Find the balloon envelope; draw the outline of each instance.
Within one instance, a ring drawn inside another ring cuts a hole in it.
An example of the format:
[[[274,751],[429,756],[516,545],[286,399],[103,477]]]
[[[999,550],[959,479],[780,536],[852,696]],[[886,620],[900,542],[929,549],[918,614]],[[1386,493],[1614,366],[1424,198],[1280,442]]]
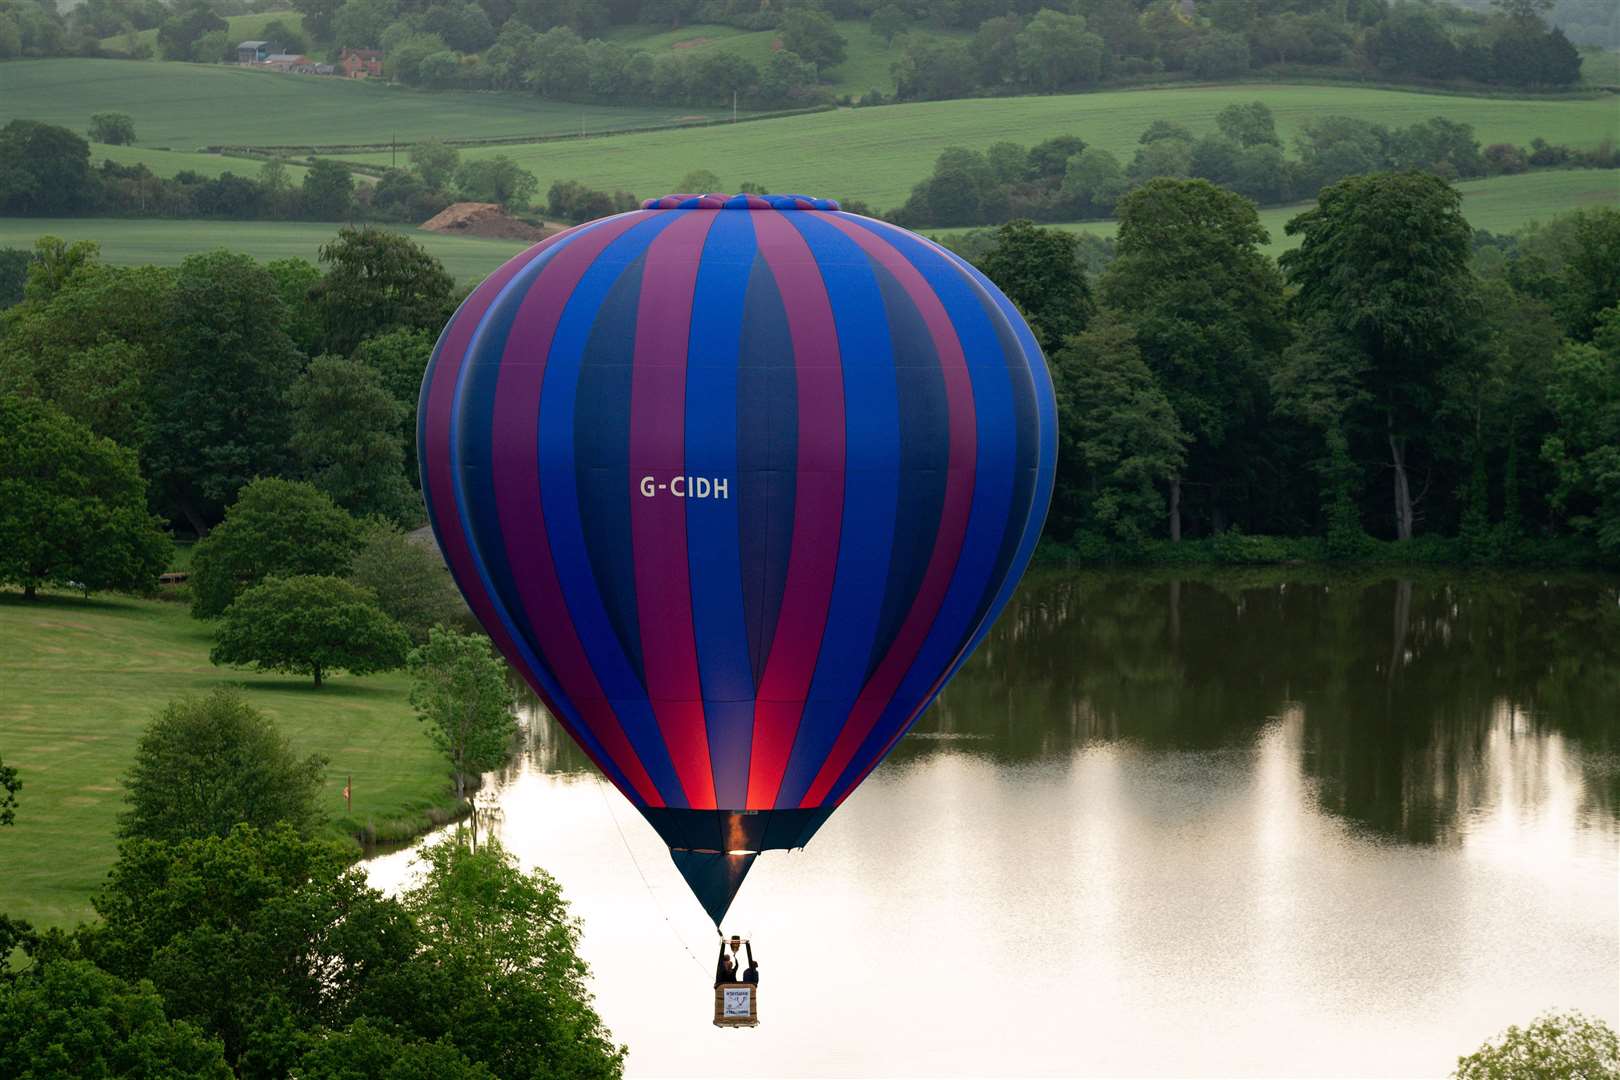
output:
[[[931,242],[886,223],[838,211],[836,203],[798,196],[673,196],[554,235],[511,260],[474,290],[441,334],[423,381],[418,430],[423,494],[442,552],[477,618],[567,731],[660,834],[716,923],[758,851],[801,846],[919,716],[995,619],[1031,555],[1050,497],[1057,436],[1051,382],[1035,339],[1010,302],[970,265]]]

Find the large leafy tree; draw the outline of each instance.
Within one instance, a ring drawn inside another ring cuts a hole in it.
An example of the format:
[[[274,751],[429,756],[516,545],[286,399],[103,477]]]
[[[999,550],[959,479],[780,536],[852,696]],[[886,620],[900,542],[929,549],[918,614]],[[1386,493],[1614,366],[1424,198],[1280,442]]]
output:
[[[36,121],[17,119],[0,128],[0,213],[24,216],[46,216],[72,214],[90,204],[95,196],[95,182],[90,170],[89,144],[83,137],[65,128]]]
[[[238,596],[223,614],[210,658],[213,663],[253,667],[259,670],[312,675],[315,688],[320,688],[327,673],[342,670],[362,676],[403,666],[411,643],[403,630],[376,606],[373,594],[337,576],[305,575],[283,578],[271,577]]]
[[[326,351],[347,356],[365,339],[398,328],[426,330],[436,334],[453,310],[454,281],[438,260],[404,235],[381,230],[344,228],[333,242],[323,245],[319,256],[327,271],[314,294],[324,325]]]
[[[1282,266],[1296,288],[1293,304],[1302,318],[1317,318],[1355,343],[1367,360],[1364,385],[1383,420],[1384,436],[1392,464],[1395,535],[1403,541],[1413,535],[1416,514],[1409,471],[1413,446],[1424,438],[1437,405],[1437,377],[1477,306],[1475,282],[1469,266],[1472,231],[1461,213],[1459,194],[1443,180],[1430,174],[1410,172],[1353,176],[1321,191],[1317,207],[1289,221],[1286,232],[1301,237],[1300,247],[1283,255]]]
[[[1603,1021],[1573,1011],[1564,1013],[1548,1012],[1523,1028],[1514,1025],[1470,1055],[1460,1057],[1453,1076],[1460,1080],[1528,1080],[1532,1078],[1615,1076],[1620,1073],[1620,1037]]]
[[[374,514],[411,525],[421,519],[420,505],[405,475],[400,430],[403,409],[385,388],[377,371],[361,361],[328,356],[315,359],[291,390],[292,424],[291,447],[306,477],[339,506],[357,515]]]
[[[420,329],[399,329],[368,338],[355,350],[354,357],[376,372],[385,388],[401,409],[398,427],[408,478],[414,487],[419,484],[416,452],[417,446],[417,412],[422,383],[435,340],[434,333]]]
[[[231,1080],[233,1074],[223,1058],[221,1043],[185,1021],[173,1021],[165,1015],[165,1003],[149,981],[128,982],[83,960],[54,959],[14,980],[0,982],[0,1074],[18,1080],[45,1080],[58,1077],[133,1077],[184,1080]]]
[[[1059,411],[1060,447],[1051,527],[1064,540],[1076,529],[1090,530],[1130,544],[1147,539],[1165,511],[1162,487],[1184,466],[1186,437],[1169,402],[1141,356],[1131,327],[1106,308],[1083,332],[1072,336],[1051,358]]]
[[[248,703],[236,689],[222,688],[201,699],[182,699],[168,704],[142,734],[125,784],[128,809],[120,818],[120,835],[170,841],[227,835],[239,822],[265,829],[282,822],[307,836],[324,820],[318,801],[326,759],[318,755],[299,758],[271,719]]]
[[[404,896],[404,904],[414,917],[424,946],[418,960],[434,998],[414,1007],[415,1027],[423,1037],[444,1037],[502,1077],[549,1077],[609,1080],[622,1074],[625,1049],[616,1045],[592,1006],[585,980],[589,970],[578,954],[580,924],[572,917],[557,881],[542,871],[524,873],[496,842],[474,851],[453,838],[423,851],[428,870],[421,885]]]
[[[302,362],[283,327],[286,317],[275,279],[248,255],[219,251],[188,257],[179,267],[172,295],[166,348],[147,381],[149,430],[143,462],[155,487],[201,536],[215,522],[245,484],[255,477],[285,471],[289,426],[286,398]]]
[[[417,645],[426,643],[430,629],[439,624],[452,625],[466,617],[466,610],[434,541],[404,532],[392,524],[374,520],[367,528],[364,540],[353,559],[348,579],[375,594],[379,607],[403,627]]]
[[[822,69],[841,63],[845,59],[847,43],[828,14],[810,7],[794,7],[783,16],[781,39],[783,50],[791,52]]]
[[[306,483],[266,477],[247,484],[221,524],[195,546],[191,568],[192,614],[202,619],[220,615],[241,591],[273,575],[322,574],[339,575],[347,573],[363,536],[360,523],[335,505],[327,495]]]
[[[1091,292],[1079,254],[1078,240],[1072,235],[1059,230],[1039,228],[1026,220],[1017,220],[997,228],[993,245],[978,261],[979,268],[1024,311],[1044,348],[1055,351],[1071,335],[1083,329],[1093,309]]]
[[[1546,393],[1559,426],[1543,443],[1542,455],[1556,470],[1557,486],[1550,498],[1555,508],[1578,529],[1593,536],[1602,550],[1609,555],[1620,555],[1620,304],[1602,313],[1592,343],[1571,342],[1555,355],[1547,375]]]
[[[1142,357],[1159,381],[1182,428],[1191,439],[1188,468],[1213,473],[1231,434],[1256,416],[1263,391],[1263,368],[1287,340],[1281,277],[1260,248],[1269,239],[1251,202],[1202,180],[1154,179],[1119,202],[1118,257],[1101,279],[1099,289],[1104,302],[1119,312],[1132,328]],[[1181,477],[1180,473],[1170,479],[1169,527],[1172,540],[1181,539]],[[1149,146],[1177,142],[1167,137]]]
[[[143,590],[154,586],[168,559],[171,545],[146,507],[146,485],[139,472],[134,453],[96,435],[45,402],[0,396],[0,583],[21,585],[30,599],[41,585],[68,585],[88,591],[107,589]]]
[[[431,741],[449,759],[457,798],[463,798],[467,779],[504,762],[507,746],[516,730],[513,693],[507,682],[505,665],[495,656],[487,638],[437,627],[430,630],[427,642],[410,652],[407,665],[413,680],[410,699],[420,721],[426,723]]]

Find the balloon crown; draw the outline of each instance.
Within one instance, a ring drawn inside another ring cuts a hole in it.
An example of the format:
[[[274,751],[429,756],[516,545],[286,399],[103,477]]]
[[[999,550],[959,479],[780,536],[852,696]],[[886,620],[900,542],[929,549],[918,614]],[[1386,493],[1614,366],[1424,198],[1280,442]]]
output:
[[[737,194],[709,193],[705,194],[672,194],[646,200],[642,204],[642,209],[777,210],[781,211],[800,210],[838,211],[840,207],[839,201],[796,194]]]

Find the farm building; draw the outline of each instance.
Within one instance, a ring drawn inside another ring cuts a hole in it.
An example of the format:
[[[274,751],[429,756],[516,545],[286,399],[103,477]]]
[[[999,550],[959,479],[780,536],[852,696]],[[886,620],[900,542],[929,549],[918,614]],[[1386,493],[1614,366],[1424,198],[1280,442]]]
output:
[[[343,48],[340,56],[339,65],[345,77],[354,78],[381,77],[383,70],[383,53],[378,50]]]
[[[260,40],[242,41],[237,47],[237,60],[239,64],[252,64],[263,63],[273,54],[279,53],[280,49],[276,43]]]

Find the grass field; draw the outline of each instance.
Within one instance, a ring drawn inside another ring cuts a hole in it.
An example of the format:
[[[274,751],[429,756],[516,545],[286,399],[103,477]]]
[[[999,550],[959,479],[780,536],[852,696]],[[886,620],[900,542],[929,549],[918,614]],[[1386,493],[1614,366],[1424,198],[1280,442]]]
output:
[[[1585,84],[1595,86],[1620,86],[1620,50],[1608,50],[1593,48],[1581,49],[1582,61],[1582,80]]]
[[[0,753],[24,781],[15,827],[0,830],[0,913],[57,926],[89,915],[88,898],[113,860],[115,818],[122,808],[120,783],[142,728],[164,704],[184,694],[201,695],[224,683],[242,684],[249,701],[274,717],[299,753],[324,753],[330,760],[322,802],[335,820],[345,815],[341,792],[346,776],[353,775],[353,820],[360,824],[408,815],[448,802],[446,770],[410,712],[405,676],[338,677],[317,692],[303,679],[217,669],[206,660],[210,639],[206,625],[189,618],[182,604],[112,597],[83,600],[53,595],[29,604],[15,591],[0,592]]]
[[[1496,233],[1509,233],[1531,222],[1548,218],[1556,214],[1594,206],[1620,207],[1620,171],[1571,170],[1553,171],[1462,182],[1455,185],[1463,195],[1463,213],[1472,226]],[[1274,256],[1297,245],[1298,239],[1286,236],[1284,226],[1291,219],[1315,204],[1302,203],[1289,206],[1264,208],[1258,212],[1262,224],[1271,236],[1266,250]],[[1117,222],[1109,220],[1059,224],[1056,228],[1110,238],[1117,233]],[[931,237],[942,239],[970,231],[966,229],[923,229]]]
[[[334,238],[338,224],[306,222],[262,222],[89,218],[45,219],[0,218],[0,247],[29,248],[39,236],[53,235],[69,241],[85,239],[100,242],[104,259],[118,265],[176,265],[188,255],[224,247],[249,253],[262,261],[295,256],[315,260],[320,245]],[[407,234],[443,261],[449,271],[461,282],[473,281],[485,276],[512,255],[528,246],[524,242],[447,236],[402,226],[381,226]]]
[[[144,164],[158,177],[171,177],[182,171],[189,170],[208,177],[216,177],[228,171],[238,176],[256,177],[262,165],[260,161],[248,158],[165,150],[136,146],[118,146],[91,142],[91,162],[93,167],[108,159],[120,165]],[[299,183],[308,171],[306,167],[288,163],[287,168],[289,179],[294,183]]]
[[[605,37],[619,44],[644,50],[656,56],[672,51],[701,55],[706,52],[725,51],[740,55],[762,68],[769,62],[780,34],[777,30],[749,31],[724,25],[692,24],[675,31],[641,26],[617,27]],[[846,57],[842,62],[822,72],[823,80],[835,94],[859,96],[877,88],[886,96],[894,93],[895,81],[890,69],[898,53],[872,32],[866,20],[837,20],[835,25],[846,41]],[[939,30],[921,31],[936,36],[945,36]]]
[[[1142,130],[1155,119],[1173,119],[1200,133],[1213,129],[1216,113],[1231,103],[1262,100],[1274,111],[1282,137],[1289,140],[1307,118],[1328,114],[1356,115],[1396,127],[1439,115],[1472,124],[1480,141],[1525,144],[1538,135],[1558,143],[1593,145],[1620,134],[1620,111],[1612,97],[1572,100],[1479,98],[1345,87],[1242,85],[1232,86],[1101,92],[1081,95],[964,100],[854,109],[690,130],[615,135],[587,140],[467,150],[469,156],[507,153],[539,177],[541,192],[557,179],[576,179],[605,190],[625,189],[647,198],[667,191],[687,172],[700,167],[714,171],[728,190],[750,181],[774,190],[864,200],[879,210],[903,203],[912,186],[927,175],[940,151],[951,144],[981,149],[1003,138],[1027,145],[1068,132],[1128,159]],[[379,165],[387,155],[345,155]]]
[[[535,137],[623,129],[670,122],[683,116],[729,117],[729,109],[594,106],[544,102],[529,94],[501,92],[415,91],[375,81],[258,72],[231,66],[110,60],[56,59],[0,63],[0,124],[18,118],[41,120],[83,132],[94,112],[113,110],[132,115],[140,146],[192,151],[207,145],[287,145],[410,142],[429,137]]]
[[[227,38],[233,48],[237,42],[261,38],[264,27],[275,20],[292,29],[302,31],[302,14],[294,10],[286,10],[227,16]],[[121,34],[101,39],[100,44],[103,50],[114,53],[128,53],[133,45],[144,44],[153,50],[153,57],[157,58],[157,31],[156,27],[127,34]]]

